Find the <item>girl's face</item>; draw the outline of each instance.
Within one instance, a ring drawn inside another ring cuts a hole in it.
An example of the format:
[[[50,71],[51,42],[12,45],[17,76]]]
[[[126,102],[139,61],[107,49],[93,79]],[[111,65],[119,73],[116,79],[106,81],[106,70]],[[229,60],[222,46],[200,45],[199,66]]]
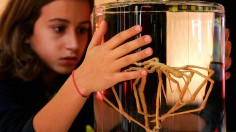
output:
[[[84,53],[87,46],[88,38],[88,33],[90,25],[90,8],[88,0],[54,0],[54,1],[46,5],[42,8],[40,17],[39,17],[34,26],[34,30],[33,35],[29,38],[29,42],[31,47],[46,65],[54,71],[61,74],[67,74],[71,72],[76,66],[81,59]]]

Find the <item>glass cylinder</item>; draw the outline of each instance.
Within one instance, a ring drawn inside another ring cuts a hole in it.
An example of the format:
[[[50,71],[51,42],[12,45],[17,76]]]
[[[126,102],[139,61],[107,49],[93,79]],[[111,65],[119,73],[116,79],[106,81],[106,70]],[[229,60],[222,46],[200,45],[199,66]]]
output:
[[[142,25],[143,29],[141,33],[130,39],[131,40],[147,34],[152,35],[152,43],[132,52],[137,52],[151,45],[154,52],[152,56],[146,59],[120,70],[127,72],[142,69],[146,69],[150,73],[145,77],[119,83],[107,90],[95,93],[94,98],[95,126],[95,131],[136,132],[143,132],[147,131],[160,132],[222,132],[226,131],[225,124],[225,29],[225,16],[224,8],[220,3],[202,1],[156,0],[130,0],[116,1],[101,1],[96,3],[93,14],[93,27],[94,31],[98,29],[101,21],[105,20],[108,26],[107,31],[104,37],[104,43],[118,33],[131,27],[138,24]]]

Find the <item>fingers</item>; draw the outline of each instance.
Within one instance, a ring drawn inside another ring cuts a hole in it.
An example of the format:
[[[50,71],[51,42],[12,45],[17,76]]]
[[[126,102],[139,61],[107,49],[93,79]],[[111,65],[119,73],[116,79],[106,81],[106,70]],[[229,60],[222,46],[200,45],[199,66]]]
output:
[[[225,52],[225,70],[228,70],[230,67],[232,63],[232,60],[230,56],[231,51],[232,47],[231,46],[231,42],[229,41],[227,41],[225,47],[226,45]]]
[[[225,56],[228,57],[230,56],[232,48],[232,45],[230,41],[226,41],[225,46]]]
[[[225,31],[225,42],[226,40],[225,47],[225,70],[228,70],[230,67],[232,63],[232,60],[230,56],[232,48],[232,45],[230,41],[229,42],[230,31],[231,30],[227,29]],[[225,72],[225,80],[229,79],[231,75],[231,73],[229,72]]]
[[[150,48],[147,48],[141,51],[131,54],[127,55],[123,57],[122,57],[115,62],[114,64],[120,67],[125,67],[136,62],[148,57],[152,55],[153,54],[153,50],[149,47]]]
[[[225,75],[225,80],[229,79],[231,77],[231,73],[230,72],[226,72]]]
[[[92,47],[97,45],[101,45],[99,44],[103,43],[103,37],[106,32],[107,26],[105,21],[102,21],[100,24],[99,29],[94,33],[93,37],[89,46]]]
[[[139,38],[132,41],[130,41],[125,44],[120,46],[113,50],[114,57],[119,58],[131,52],[132,51],[150,43],[151,43],[152,39],[151,36],[147,35],[146,35],[144,36],[143,36]]]
[[[225,30],[225,41],[228,41],[229,40],[230,32],[230,31],[227,27]]]
[[[135,35],[136,35],[142,31],[142,27],[139,25],[135,25],[137,26],[134,26],[126,30],[119,33],[113,37],[112,37],[109,41],[105,42],[110,44],[105,46],[109,49],[113,49],[117,47],[127,40],[128,39],[134,36]]]
[[[142,77],[147,75],[149,73],[145,70],[136,70],[138,71],[123,72],[118,73],[113,77],[120,80],[115,80],[119,82],[124,81],[130,80]]]
[[[153,52],[151,48],[147,48],[141,51],[136,53],[130,54],[129,53],[141,47],[150,43],[151,43],[152,39],[151,36],[148,35],[142,36],[138,38],[121,45],[120,43],[121,43],[135,35],[139,33],[142,29],[140,25],[135,25],[137,26],[134,26],[129,29],[118,34],[106,43],[110,43],[109,44],[108,48],[113,51],[112,52],[111,56],[113,56],[116,60],[114,63],[114,67],[116,67],[119,69],[116,70],[121,70],[118,68],[125,67],[136,62],[141,60],[151,55],[152,55]],[[117,40],[119,37],[119,41]]]
[[[225,70],[228,70],[230,67],[232,63],[232,59],[230,57],[226,57],[225,60]]]
[[[231,42],[229,41],[227,41],[225,47],[226,47],[225,50],[225,70],[228,70],[230,68],[232,61],[232,60],[230,56],[231,51],[232,47],[231,46]]]

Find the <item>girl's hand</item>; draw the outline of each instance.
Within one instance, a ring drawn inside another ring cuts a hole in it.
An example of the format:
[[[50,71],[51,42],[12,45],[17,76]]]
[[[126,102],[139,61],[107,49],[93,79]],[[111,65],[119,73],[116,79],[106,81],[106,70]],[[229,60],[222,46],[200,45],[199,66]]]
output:
[[[90,44],[89,44],[84,61],[80,66],[75,72],[75,79],[77,80],[77,84],[83,94],[86,95],[90,94],[91,92],[104,90],[116,84],[116,83],[137,78],[143,76],[147,76],[147,71],[142,70],[136,71],[126,72],[122,72],[121,69],[127,66],[145,58],[153,54],[152,48],[147,48],[141,51],[135,53],[129,54],[134,50],[148,44],[152,41],[151,36],[148,35],[142,36],[134,40],[128,42],[124,42],[128,39],[138,34],[142,31],[142,27],[139,25],[137,25],[116,35],[109,40],[103,44],[103,37],[106,31],[106,26],[107,28],[106,22],[102,21],[100,27],[100,28],[95,32]]]
[[[226,71],[230,68],[232,61],[232,60],[230,56],[231,51],[232,47],[232,45],[230,41],[229,40],[230,30],[228,29],[226,29],[225,34],[225,40],[226,38],[225,42],[226,40],[225,44],[226,48],[225,46],[225,70],[226,70],[225,74],[225,78],[226,80],[230,78],[231,75],[230,72]]]

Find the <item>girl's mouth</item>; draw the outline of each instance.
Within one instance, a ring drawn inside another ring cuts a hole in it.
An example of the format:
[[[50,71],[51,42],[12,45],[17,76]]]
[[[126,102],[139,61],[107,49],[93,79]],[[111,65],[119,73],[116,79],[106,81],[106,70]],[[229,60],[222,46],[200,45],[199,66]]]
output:
[[[73,65],[73,66],[77,64],[78,62],[78,58],[74,57],[64,57],[66,58],[61,58],[60,60],[62,64],[67,65]]]

